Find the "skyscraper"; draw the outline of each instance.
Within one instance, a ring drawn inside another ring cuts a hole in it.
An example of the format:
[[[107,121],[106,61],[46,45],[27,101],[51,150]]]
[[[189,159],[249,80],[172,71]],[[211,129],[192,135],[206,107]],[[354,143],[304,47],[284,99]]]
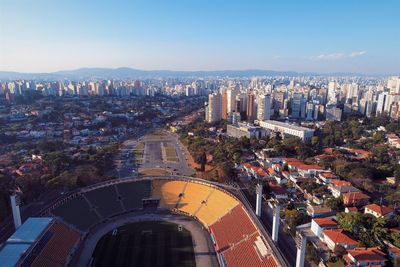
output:
[[[253,93],[249,93],[247,96],[246,106],[246,110],[247,120],[249,121],[253,121],[255,118],[255,114],[254,105],[255,95]]]
[[[212,93],[214,94],[209,94],[208,107],[206,120],[210,123],[220,121],[222,117],[222,97],[220,93]]]
[[[239,93],[239,90],[238,90],[234,88],[229,88],[227,91],[227,112],[230,113],[228,112],[239,111],[237,110],[235,105],[236,101],[236,97]]]
[[[265,94],[267,95],[260,95],[258,98],[258,102],[257,119],[260,120],[269,120],[271,116],[271,98],[269,94]]]
[[[222,119],[227,120],[228,118],[227,100],[227,90],[225,89],[221,89],[222,100],[222,104],[221,109],[222,109],[221,113],[222,111],[221,117],[222,115]]]

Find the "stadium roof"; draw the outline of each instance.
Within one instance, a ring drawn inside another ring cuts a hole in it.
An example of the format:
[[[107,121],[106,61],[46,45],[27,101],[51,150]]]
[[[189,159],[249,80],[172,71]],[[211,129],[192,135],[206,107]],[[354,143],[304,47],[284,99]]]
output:
[[[0,267],[11,267],[16,266],[23,254],[30,249],[33,244],[38,240],[44,231],[48,228],[50,224],[53,220],[53,218],[37,218],[31,217],[26,220],[15,232],[5,243],[5,244],[0,250]]]
[[[36,241],[53,220],[52,218],[35,218],[31,217],[26,220],[16,231],[7,241],[7,243],[32,243]]]
[[[10,243],[12,244],[6,244],[2,249],[0,252],[0,260],[1,266],[6,267],[14,267],[18,262],[22,255],[30,248],[31,244],[14,244]]]

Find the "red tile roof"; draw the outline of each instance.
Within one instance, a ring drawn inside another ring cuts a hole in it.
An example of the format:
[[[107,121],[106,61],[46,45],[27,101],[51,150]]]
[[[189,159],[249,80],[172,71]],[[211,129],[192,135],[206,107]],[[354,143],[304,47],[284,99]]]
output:
[[[392,208],[381,205],[374,204],[370,204],[365,206],[365,209],[368,209],[377,213],[381,215],[381,216],[385,216],[385,215],[390,213],[394,211],[393,210]]]
[[[315,218],[312,220],[322,228],[333,227],[337,226],[337,222],[331,218]]]
[[[400,257],[400,248],[394,247],[390,247],[389,246],[388,251],[396,255],[396,257]]]
[[[329,179],[336,178],[337,178],[337,175],[334,174],[330,172],[323,172],[319,174],[324,177]]]
[[[347,181],[341,180],[332,180],[331,183],[335,186],[351,185],[351,183]]]
[[[347,246],[351,245],[356,246],[358,245],[358,241],[354,240],[345,234],[344,234],[342,229],[326,229],[324,230],[323,231],[324,235],[334,242],[336,244],[340,243],[341,244],[346,244]]]
[[[349,259],[351,263],[352,262],[349,256],[348,255],[351,255],[357,262],[362,263],[370,263],[374,262],[377,263],[387,261],[387,259],[385,256],[385,254],[376,247],[367,248],[361,247],[360,248],[356,248],[354,249],[348,250],[348,253],[346,260]]]

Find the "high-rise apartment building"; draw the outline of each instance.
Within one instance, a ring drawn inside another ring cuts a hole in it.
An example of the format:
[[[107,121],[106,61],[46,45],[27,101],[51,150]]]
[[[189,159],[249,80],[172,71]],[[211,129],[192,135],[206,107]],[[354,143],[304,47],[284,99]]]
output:
[[[227,120],[228,118],[227,100],[227,90],[225,89],[221,89],[222,104],[221,109],[222,115],[221,113],[222,119]]]
[[[209,94],[208,104],[207,108],[206,117],[207,122],[211,123],[214,122],[220,121],[222,117],[222,97],[220,93],[212,93],[214,94]]]
[[[246,110],[247,120],[249,121],[253,121],[255,118],[255,109],[254,105],[255,99],[255,95],[253,93],[249,93],[247,96],[246,106]]]
[[[260,95],[258,98],[257,120],[269,120],[271,116],[271,96],[268,94],[264,94],[266,95]]]

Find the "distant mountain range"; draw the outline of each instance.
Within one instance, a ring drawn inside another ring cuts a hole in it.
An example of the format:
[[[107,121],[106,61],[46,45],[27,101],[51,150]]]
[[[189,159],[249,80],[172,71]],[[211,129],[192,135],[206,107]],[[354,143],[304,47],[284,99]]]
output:
[[[264,76],[335,76],[366,76],[362,74],[348,73],[328,73],[324,74],[320,73],[305,72],[283,71],[261,70],[257,69],[251,70],[227,70],[205,71],[182,71],[160,70],[142,70],[124,67],[120,68],[82,68],[74,70],[60,71],[48,73],[24,73],[16,72],[0,71],[0,80],[31,79],[56,80],[68,79],[69,80],[96,79],[129,79],[152,78],[162,77],[167,78],[202,77],[241,77]]]

